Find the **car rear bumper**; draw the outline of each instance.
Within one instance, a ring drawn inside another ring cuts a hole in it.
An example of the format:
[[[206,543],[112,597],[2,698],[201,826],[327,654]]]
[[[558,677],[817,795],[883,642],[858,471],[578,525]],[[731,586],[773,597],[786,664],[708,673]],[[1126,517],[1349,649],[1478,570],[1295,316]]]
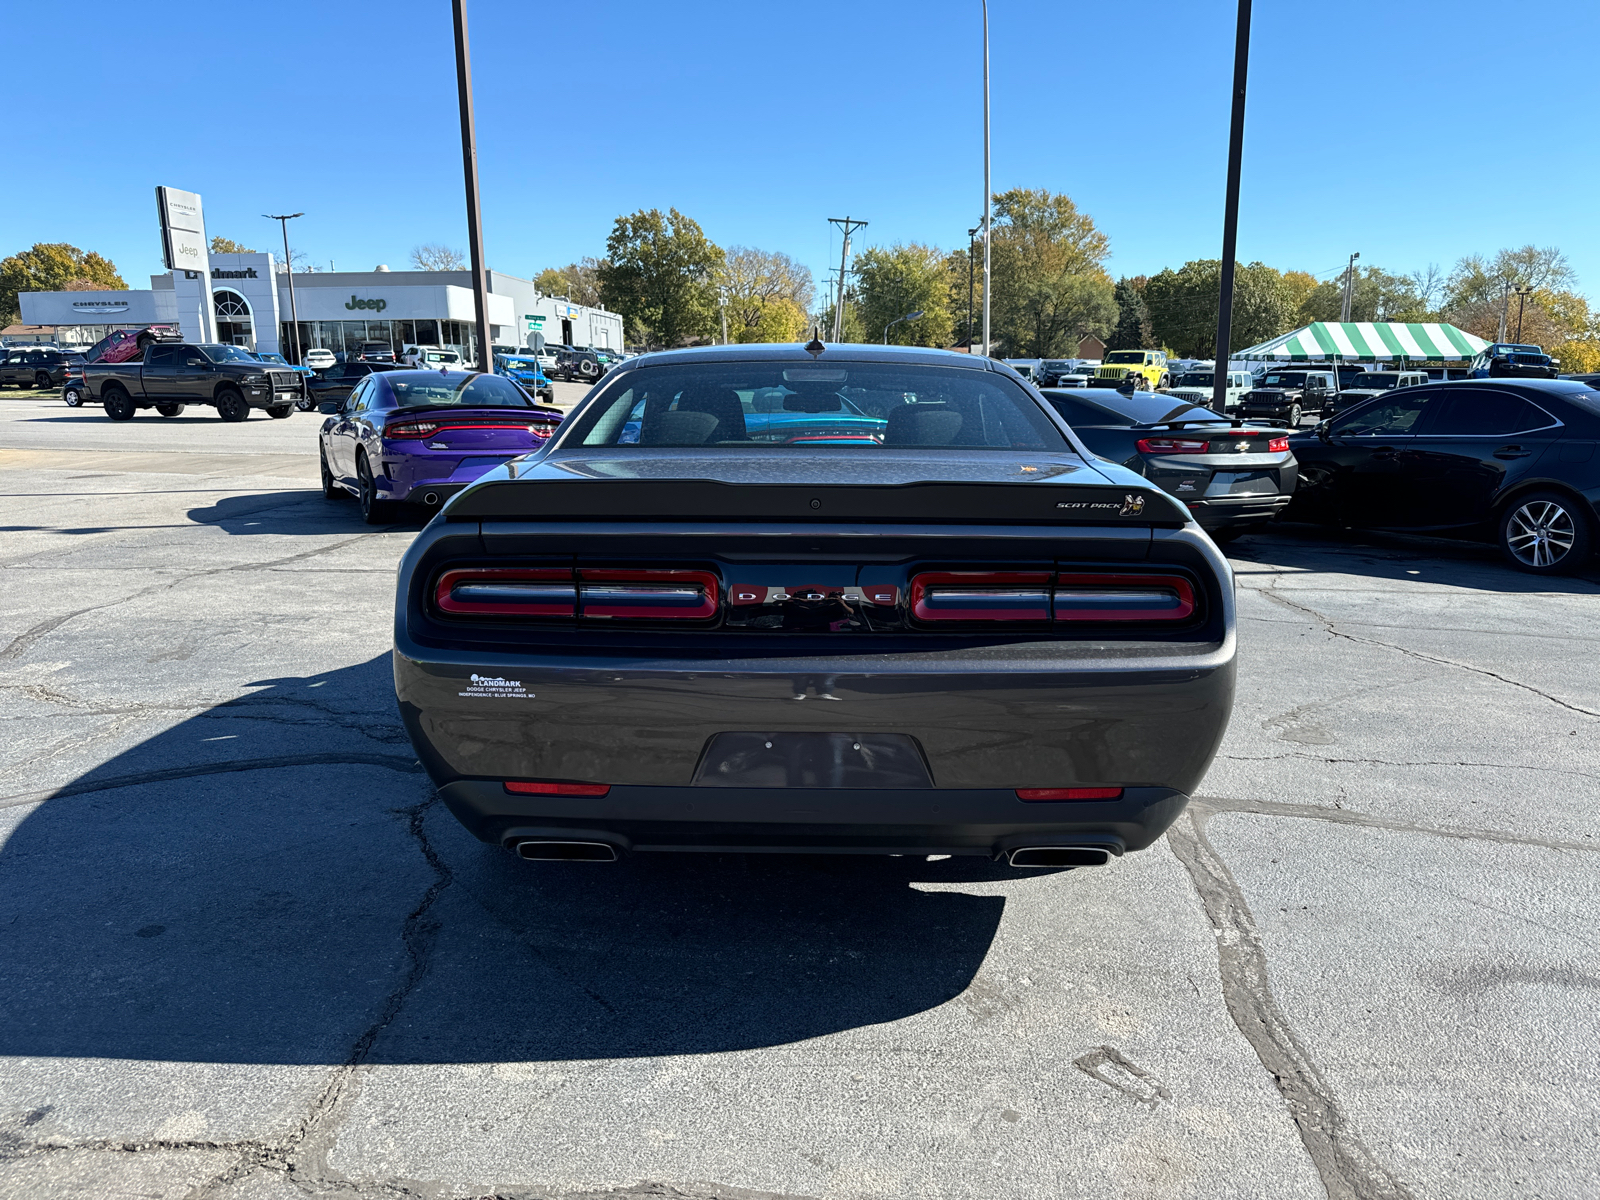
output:
[[[1001,855],[1024,846],[1101,846],[1114,856],[1147,847],[1171,825],[1189,801],[1187,795],[1167,788],[1130,788],[1116,801],[1023,802],[1010,790],[745,789],[649,786],[615,786],[603,797],[526,796],[509,794],[500,781],[458,780],[439,789],[451,812],[480,840],[513,848],[519,841],[588,842],[611,846],[618,852],[747,852]]]
[[[1185,502],[1196,522],[1204,529],[1212,530],[1245,524],[1258,524],[1273,519],[1292,502],[1292,494],[1285,493],[1274,495],[1252,495],[1221,497]]]

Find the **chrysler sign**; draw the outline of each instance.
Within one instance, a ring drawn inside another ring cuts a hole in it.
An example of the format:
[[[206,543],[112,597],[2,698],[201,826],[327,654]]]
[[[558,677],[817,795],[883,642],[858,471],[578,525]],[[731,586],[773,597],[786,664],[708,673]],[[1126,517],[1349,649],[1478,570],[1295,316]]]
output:
[[[75,313],[90,314],[109,314],[126,312],[130,304],[125,300],[102,300],[100,301],[72,301],[72,308]]]

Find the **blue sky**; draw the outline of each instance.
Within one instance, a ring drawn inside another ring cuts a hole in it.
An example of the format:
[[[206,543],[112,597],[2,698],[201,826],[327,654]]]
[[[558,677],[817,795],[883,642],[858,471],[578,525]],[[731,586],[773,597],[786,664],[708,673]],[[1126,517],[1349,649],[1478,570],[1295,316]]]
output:
[[[678,206],[718,241],[789,252],[822,274],[839,251],[825,217],[866,217],[865,242],[923,241],[958,247],[982,210],[978,0],[819,6],[768,0],[670,5],[607,0],[565,6],[470,2],[487,260],[519,276],[602,250],[614,216],[640,208]],[[65,241],[109,255],[134,287],[160,267],[152,188],[162,183],[203,193],[209,230],[269,250],[280,243],[264,212],[305,210],[292,241],[316,261],[343,269],[402,268],[419,241],[466,247],[449,0],[206,5],[166,0],[167,23],[106,3],[60,5],[11,5],[4,24],[7,186],[0,193],[0,256],[40,241]],[[1365,262],[1401,272],[1525,242],[1564,248],[1588,291],[1600,280],[1592,71],[1563,48],[1600,44],[1600,4],[1530,0],[1512,8],[1475,0],[1348,0],[1335,6],[1256,0],[1239,256],[1329,276],[1357,249]],[[1234,9],[1231,0],[1127,0],[1101,4],[992,0],[994,187],[1039,186],[1069,193],[1111,237],[1113,275],[1144,273],[1219,253]]]

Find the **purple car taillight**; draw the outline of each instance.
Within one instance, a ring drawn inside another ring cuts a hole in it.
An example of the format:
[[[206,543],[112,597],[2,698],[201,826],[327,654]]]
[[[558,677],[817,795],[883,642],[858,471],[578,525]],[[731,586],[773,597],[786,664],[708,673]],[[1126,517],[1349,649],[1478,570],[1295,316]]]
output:
[[[394,499],[404,499],[412,489],[426,489],[442,496],[471,482],[507,460],[540,450],[560,426],[561,414],[547,411],[521,412],[502,408],[448,413],[394,414],[382,431],[384,471],[389,486],[386,490]]]

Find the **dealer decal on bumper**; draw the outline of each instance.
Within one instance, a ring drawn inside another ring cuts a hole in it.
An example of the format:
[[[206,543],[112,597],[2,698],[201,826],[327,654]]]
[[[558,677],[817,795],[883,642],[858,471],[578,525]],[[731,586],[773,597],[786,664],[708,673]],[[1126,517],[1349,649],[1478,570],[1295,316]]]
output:
[[[477,674],[471,674],[468,689],[457,693],[460,698],[534,698],[534,693],[526,691],[520,681],[510,680],[500,677],[481,676]]]

